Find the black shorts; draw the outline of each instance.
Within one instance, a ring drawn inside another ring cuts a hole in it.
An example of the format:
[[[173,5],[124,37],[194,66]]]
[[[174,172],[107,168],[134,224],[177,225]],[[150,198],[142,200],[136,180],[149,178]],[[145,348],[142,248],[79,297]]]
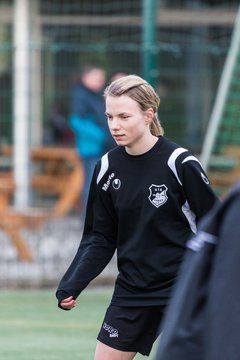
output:
[[[166,306],[131,307],[121,307],[110,305],[107,310],[105,316],[102,326],[97,338],[101,342],[115,349],[128,352],[138,352],[144,355],[149,355],[151,351],[154,342],[157,338],[160,332],[160,325]]]

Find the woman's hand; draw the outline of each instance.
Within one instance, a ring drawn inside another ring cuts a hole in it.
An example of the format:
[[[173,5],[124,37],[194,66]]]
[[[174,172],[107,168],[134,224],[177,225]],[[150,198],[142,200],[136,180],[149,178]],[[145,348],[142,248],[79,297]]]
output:
[[[70,310],[76,306],[76,300],[73,299],[73,296],[71,296],[65,299],[60,302],[60,305],[63,309]]]

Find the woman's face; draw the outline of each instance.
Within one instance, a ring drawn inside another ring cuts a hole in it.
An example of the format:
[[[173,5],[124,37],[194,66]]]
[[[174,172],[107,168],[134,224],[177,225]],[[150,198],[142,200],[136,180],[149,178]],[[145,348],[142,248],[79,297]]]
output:
[[[118,97],[108,96],[106,98],[106,113],[108,121],[108,124],[111,134],[118,145],[124,146],[130,148],[131,148],[140,143],[144,138],[150,134],[150,124],[152,120],[154,114],[151,108],[145,111],[141,111],[139,104],[126,95],[122,95]]]
[[[97,69],[93,69],[89,72],[84,75],[83,74],[82,80],[85,86],[94,92],[98,92],[102,90],[104,86],[105,82],[105,74],[104,70],[96,68]]]

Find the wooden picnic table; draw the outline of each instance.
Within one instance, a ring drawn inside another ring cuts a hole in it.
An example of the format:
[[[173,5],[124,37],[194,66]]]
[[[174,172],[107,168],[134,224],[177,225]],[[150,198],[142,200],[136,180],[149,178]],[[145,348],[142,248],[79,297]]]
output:
[[[12,195],[15,189],[15,184],[10,172],[0,172],[0,211],[8,206],[10,202]]]
[[[28,212],[14,210],[10,202],[16,188],[13,178],[13,171],[0,172],[0,228],[8,234],[17,250],[20,260],[32,260],[32,255],[26,242],[21,233],[22,228],[31,227],[38,225],[47,218],[53,218],[65,216],[74,206],[80,199],[83,186],[83,180],[84,176],[82,164],[74,148],[50,147],[38,147],[32,149],[30,157],[32,161],[38,168],[32,176],[31,181],[32,187],[45,193],[57,195],[57,199],[50,210],[30,208]],[[11,147],[5,147],[5,156],[12,156],[13,151]]]

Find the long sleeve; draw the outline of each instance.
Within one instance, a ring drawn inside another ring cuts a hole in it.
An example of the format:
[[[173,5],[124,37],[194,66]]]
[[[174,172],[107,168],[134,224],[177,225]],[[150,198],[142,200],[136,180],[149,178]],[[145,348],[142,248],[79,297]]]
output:
[[[182,183],[183,189],[187,199],[190,208],[196,216],[196,220],[197,222],[212,208],[215,203],[219,201],[211,186],[206,174],[198,160],[193,156],[188,153],[184,160],[183,160],[179,169],[179,177]]]
[[[116,229],[114,220],[111,209],[108,203],[108,199],[103,199],[101,196],[98,187],[97,189],[95,171],[91,185],[88,203],[84,230],[81,242],[76,254],[71,264],[59,284],[56,295],[59,302],[65,298],[71,295],[76,299],[81,292],[89,283],[92,280],[99,275],[112,258],[116,248]]]

